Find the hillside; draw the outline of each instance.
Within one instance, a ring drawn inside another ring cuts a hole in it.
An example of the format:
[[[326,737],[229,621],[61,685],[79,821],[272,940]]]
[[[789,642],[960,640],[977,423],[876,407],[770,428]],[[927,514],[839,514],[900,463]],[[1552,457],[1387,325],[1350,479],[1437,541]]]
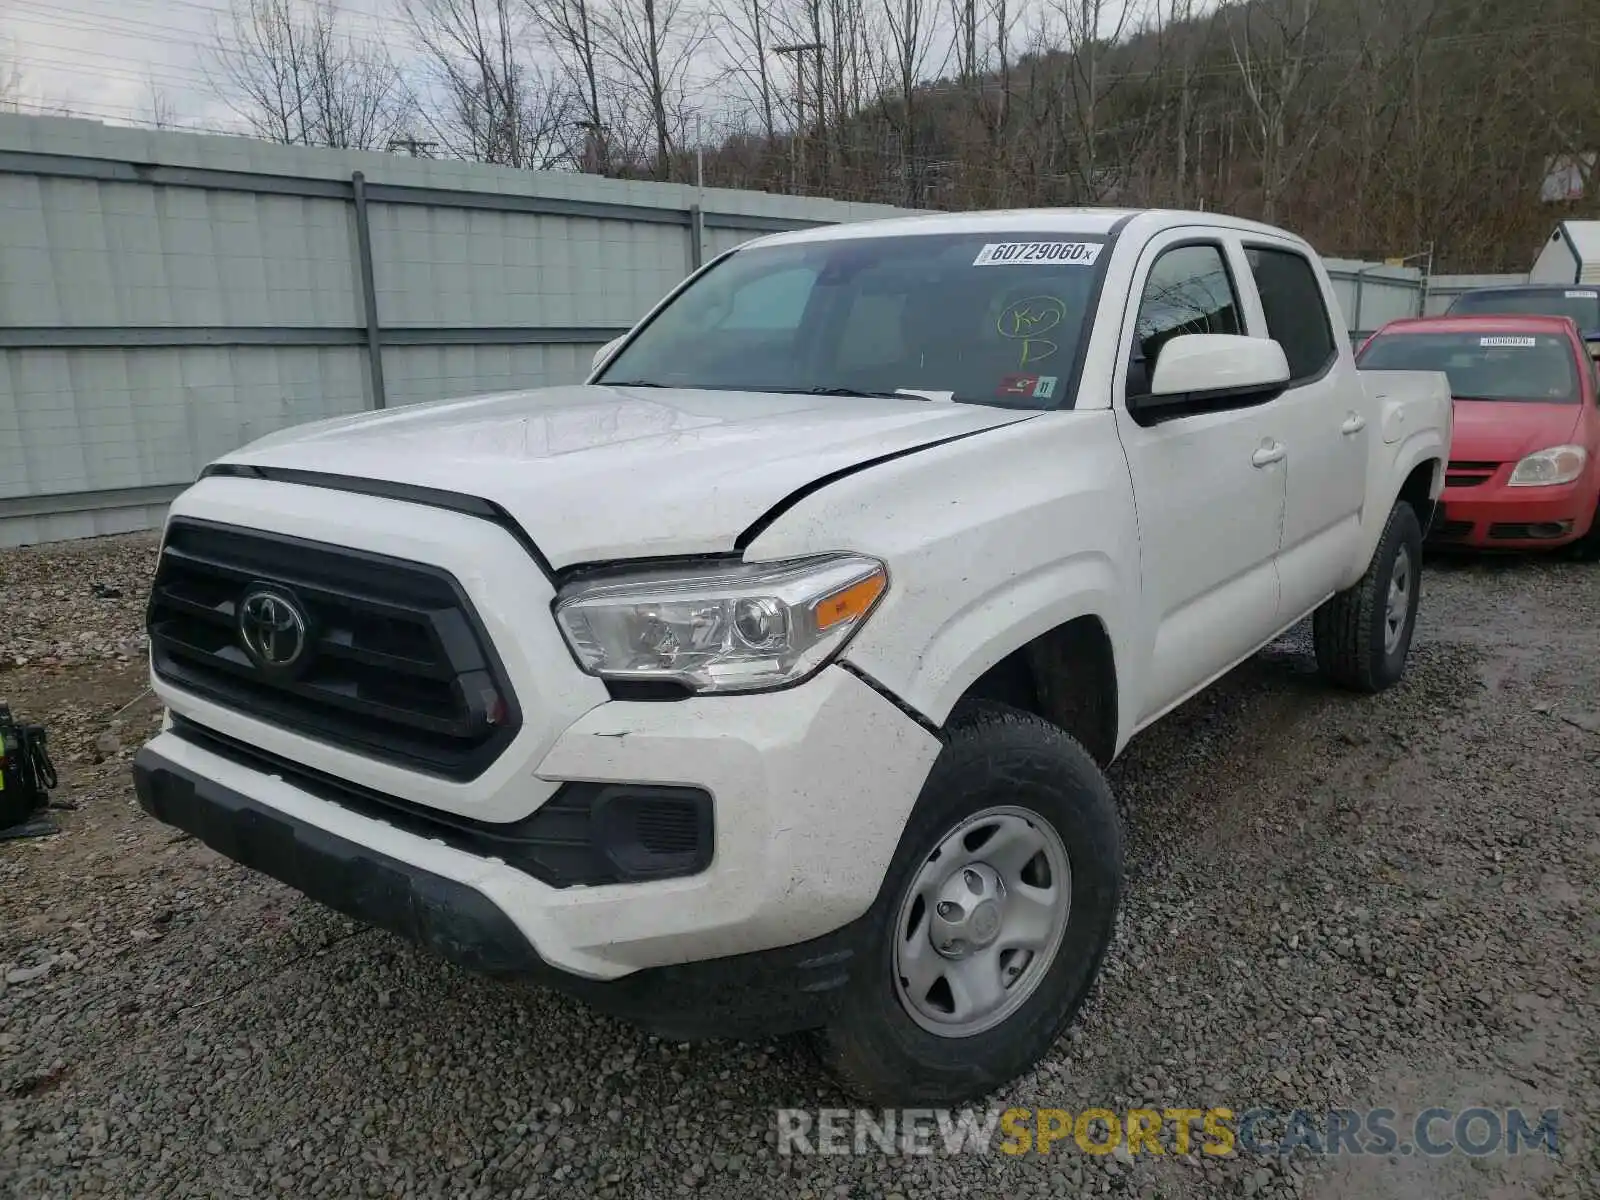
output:
[[[1187,18],[1193,0],[1166,0],[1163,10],[1105,33],[1120,18],[1107,0],[1071,0],[1024,39],[1018,22],[999,38],[1004,7],[955,0],[957,55],[945,78],[903,85],[909,41],[891,35],[916,24],[887,17],[888,45],[872,48],[823,36],[806,56],[806,136],[798,141],[742,136],[705,155],[706,181],[941,207],[1098,203],[1181,205],[1259,216],[1302,231],[1328,253],[1377,258],[1433,251],[1436,270],[1525,270],[1554,220],[1595,205],[1542,203],[1539,189],[1552,159],[1600,145],[1596,63],[1600,58],[1600,0],[1549,0],[1536,10],[1458,0],[1258,0]],[[903,17],[923,0],[893,0]],[[1098,41],[1077,35],[1084,28],[1102,31]]]

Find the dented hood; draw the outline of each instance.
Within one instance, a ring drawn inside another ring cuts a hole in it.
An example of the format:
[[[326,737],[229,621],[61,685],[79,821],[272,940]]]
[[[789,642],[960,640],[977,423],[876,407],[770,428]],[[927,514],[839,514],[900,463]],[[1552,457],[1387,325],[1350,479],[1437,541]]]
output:
[[[862,465],[1031,417],[1033,412],[934,401],[578,385],[419,405],[313,423],[269,435],[219,460],[224,463],[321,473],[438,489],[495,502],[515,519],[554,567],[616,559],[730,551],[740,534],[795,492]]]

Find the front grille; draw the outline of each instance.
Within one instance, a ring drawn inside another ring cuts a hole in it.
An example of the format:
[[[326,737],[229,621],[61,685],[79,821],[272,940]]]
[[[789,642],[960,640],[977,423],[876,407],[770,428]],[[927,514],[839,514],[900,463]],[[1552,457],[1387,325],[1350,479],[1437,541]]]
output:
[[[521,723],[515,697],[470,603],[450,574],[433,567],[299,539],[179,518],[169,524],[147,614],[154,669],[163,680],[218,704],[338,747],[455,780],[474,779],[510,743]],[[241,602],[261,592],[304,617],[301,634],[289,627],[272,651],[290,659],[278,666],[247,650],[241,632]]]
[[[1488,482],[1499,468],[1501,464],[1494,462],[1452,460],[1447,465],[1446,485],[1450,487],[1472,487]]]

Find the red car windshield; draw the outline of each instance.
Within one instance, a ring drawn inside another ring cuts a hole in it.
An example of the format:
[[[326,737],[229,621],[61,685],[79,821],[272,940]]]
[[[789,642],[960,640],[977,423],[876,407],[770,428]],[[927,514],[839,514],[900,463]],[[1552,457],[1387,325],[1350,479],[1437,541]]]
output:
[[[1560,335],[1477,332],[1420,332],[1402,331],[1376,336],[1361,354],[1358,364],[1363,369],[1440,371],[1447,375],[1454,398],[1464,400],[1579,403],[1580,390],[1572,343]]]

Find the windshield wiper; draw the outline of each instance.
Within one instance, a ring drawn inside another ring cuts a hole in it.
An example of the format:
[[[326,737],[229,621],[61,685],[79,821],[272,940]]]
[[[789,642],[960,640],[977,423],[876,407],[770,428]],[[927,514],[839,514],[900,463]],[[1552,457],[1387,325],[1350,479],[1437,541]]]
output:
[[[753,389],[780,394],[790,394],[863,398],[886,398],[895,399],[922,398],[903,392],[867,390],[841,386],[816,386],[807,388],[788,388],[776,387]]]
[[[665,388],[671,385],[647,380],[637,380],[615,381],[607,379],[599,381],[607,386],[618,387],[657,388]]]
[[[883,398],[900,399],[907,398],[904,394],[892,391],[865,390],[841,386],[820,386],[807,389],[809,394],[818,395],[863,398]]]

